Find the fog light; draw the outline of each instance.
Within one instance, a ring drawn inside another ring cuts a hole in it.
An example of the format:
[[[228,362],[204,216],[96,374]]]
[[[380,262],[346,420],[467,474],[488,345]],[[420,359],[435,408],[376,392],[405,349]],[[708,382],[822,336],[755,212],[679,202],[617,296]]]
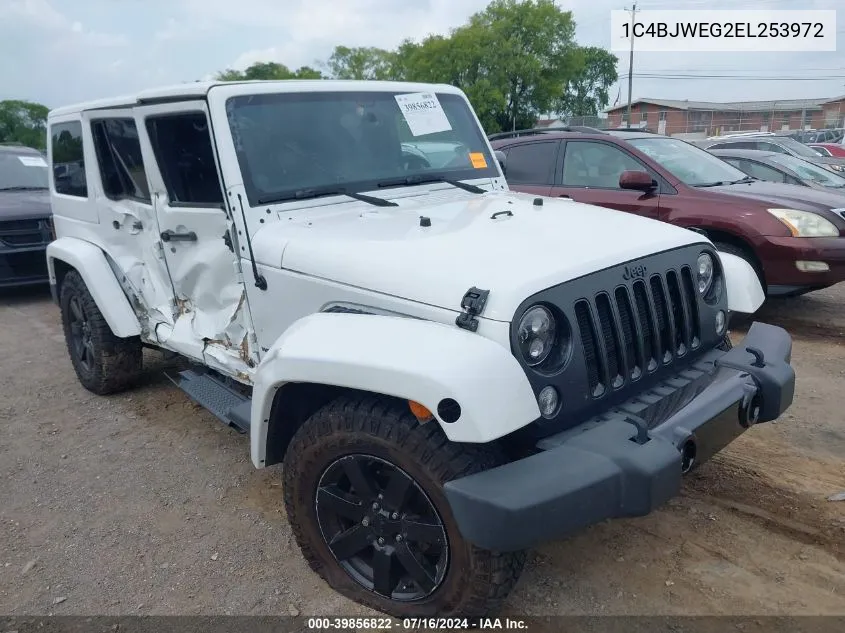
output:
[[[715,320],[715,327],[717,335],[721,336],[725,333],[726,321],[726,316],[725,312],[721,310],[717,312]]]
[[[799,271],[806,272],[828,272],[830,269],[827,263],[819,261],[796,261],[796,266]]]
[[[538,396],[538,406],[543,417],[550,418],[554,415],[558,408],[559,400],[558,394],[555,388],[551,386],[545,386],[540,392]]]

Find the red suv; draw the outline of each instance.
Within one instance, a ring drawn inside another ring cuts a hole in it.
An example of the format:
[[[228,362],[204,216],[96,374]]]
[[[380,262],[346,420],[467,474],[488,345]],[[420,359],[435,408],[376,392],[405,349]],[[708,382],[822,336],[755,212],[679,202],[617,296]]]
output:
[[[796,295],[828,287],[845,279],[845,195],[755,179],[706,151],[680,139],[634,130],[599,130],[587,128],[547,128],[490,135],[490,141],[500,160],[510,189],[539,195],[567,197],[580,202],[617,209],[705,232],[718,249],[741,256],[755,268],[768,295]]]

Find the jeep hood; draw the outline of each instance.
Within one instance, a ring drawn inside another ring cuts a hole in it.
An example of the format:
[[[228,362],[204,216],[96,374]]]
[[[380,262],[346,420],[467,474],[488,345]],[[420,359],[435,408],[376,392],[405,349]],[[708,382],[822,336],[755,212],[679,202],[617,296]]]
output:
[[[490,291],[483,317],[510,322],[519,304],[532,294],[549,287],[630,260],[704,240],[699,234],[655,220],[568,200],[544,198],[541,206],[533,204],[535,196],[512,192],[491,192],[481,195],[456,192],[443,201],[442,196],[428,195],[394,199],[401,206],[380,208],[357,202],[335,204],[278,215],[281,221],[263,226],[253,238],[254,255],[259,263],[459,312],[462,296],[473,286]],[[430,226],[422,226],[421,216],[430,219]]]
[[[51,215],[50,196],[48,190],[0,191],[0,221],[27,219],[40,219]]]

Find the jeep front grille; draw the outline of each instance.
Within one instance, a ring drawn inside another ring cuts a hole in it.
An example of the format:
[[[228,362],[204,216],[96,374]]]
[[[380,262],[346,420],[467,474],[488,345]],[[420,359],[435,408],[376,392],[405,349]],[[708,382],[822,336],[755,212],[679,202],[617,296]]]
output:
[[[50,228],[48,219],[28,219],[26,220],[14,220],[0,221],[0,242],[10,248],[34,246],[50,243]]]
[[[701,338],[697,306],[697,296],[691,269],[685,265],[680,271],[670,270],[664,274],[652,274],[647,279],[634,281],[631,286],[620,286],[612,293],[604,291],[598,292],[590,299],[579,299],[575,305],[577,328],[583,347],[589,389],[593,398],[599,398],[657,370],[662,365],[669,365],[699,347]]]

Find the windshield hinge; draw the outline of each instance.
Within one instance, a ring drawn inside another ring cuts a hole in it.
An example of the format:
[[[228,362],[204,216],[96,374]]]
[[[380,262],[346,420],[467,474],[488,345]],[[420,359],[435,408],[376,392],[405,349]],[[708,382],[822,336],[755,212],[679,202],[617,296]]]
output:
[[[456,325],[461,328],[474,332],[477,330],[479,323],[476,317],[483,312],[489,294],[489,290],[484,290],[473,287],[466,292],[461,301],[461,308],[465,311],[456,318]]]
[[[163,244],[160,240],[155,243],[156,256],[160,259],[164,259],[165,257]]]

